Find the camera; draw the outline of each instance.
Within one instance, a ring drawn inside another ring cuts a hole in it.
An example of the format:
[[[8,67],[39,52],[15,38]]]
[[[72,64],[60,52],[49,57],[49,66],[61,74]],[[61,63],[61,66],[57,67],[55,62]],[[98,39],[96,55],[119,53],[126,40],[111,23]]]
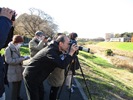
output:
[[[11,20],[14,21],[15,21],[16,13],[14,11],[14,15],[13,13]],[[0,8],[0,14],[2,9],[3,8]]]
[[[46,38],[49,43],[52,39],[50,37],[46,36],[45,35],[45,40]]]
[[[86,48],[81,46],[78,46],[78,50],[88,52],[89,53],[90,52],[90,48]],[[69,44],[70,46],[71,49],[72,44],[77,44],[77,41],[74,40],[70,40]]]
[[[48,39],[47,37],[47,41],[50,42],[53,40],[49,37]]]
[[[46,36],[45,35],[45,39],[48,39],[50,37]]]

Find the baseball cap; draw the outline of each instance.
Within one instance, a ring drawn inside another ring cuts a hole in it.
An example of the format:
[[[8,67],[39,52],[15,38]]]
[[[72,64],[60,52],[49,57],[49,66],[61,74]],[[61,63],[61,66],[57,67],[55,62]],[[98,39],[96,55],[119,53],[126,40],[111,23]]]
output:
[[[39,36],[45,34],[41,31],[37,31],[36,30],[35,35]]]

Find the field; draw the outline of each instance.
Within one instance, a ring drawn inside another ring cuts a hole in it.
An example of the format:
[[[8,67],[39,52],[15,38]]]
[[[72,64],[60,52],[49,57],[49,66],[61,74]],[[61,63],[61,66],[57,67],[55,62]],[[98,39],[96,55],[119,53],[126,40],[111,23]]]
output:
[[[86,42],[82,45],[84,46],[91,49],[94,53],[97,52],[103,52],[103,54],[105,50],[109,49],[113,50],[114,54],[120,55],[124,56],[131,57],[133,58],[133,43],[131,42],[100,42],[95,44],[91,43],[93,44],[89,44],[89,42]]]
[[[96,45],[108,48],[121,50],[128,51],[133,51],[133,43],[131,42],[101,42]]]
[[[91,49],[94,54],[91,54],[80,51],[79,57],[82,68],[85,71],[83,71],[86,76],[86,81],[87,79],[88,86],[90,89],[91,95],[93,99],[94,100],[133,100],[133,71],[128,67],[130,67],[129,65],[127,66],[125,62],[120,60],[119,59],[112,56],[113,57],[105,57],[105,50],[110,49],[112,49],[115,55],[116,54],[124,56],[133,57],[133,43],[129,43],[111,42],[101,42],[96,44],[92,45],[94,44],[84,43],[86,44],[82,46],[84,46]],[[86,92],[87,93],[86,87],[84,84],[80,70],[79,69],[77,77],[80,81]],[[120,67],[116,65],[119,63],[120,64],[124,64],[124,67]],[[112,62],[111,59],[115,59],[114,60],[115,63]],[[131,68],[132,70],[133,68],[133,63]],[[89,98],[89,93],[88,96]]]
[[[125,69],[119,68],[114,65],[111,64],[106,60],[97,56],[83,52],[80,52],[79,57],[80,63],[86,78],[91,95],[92,99],[95,100],[132,100],[133,96],[133,73]],[[87,92],[86,87],[87,86],[85,86],[83,78],[79,69],[77,72],[77,77],[81,83],[89,98],[88,90]]]

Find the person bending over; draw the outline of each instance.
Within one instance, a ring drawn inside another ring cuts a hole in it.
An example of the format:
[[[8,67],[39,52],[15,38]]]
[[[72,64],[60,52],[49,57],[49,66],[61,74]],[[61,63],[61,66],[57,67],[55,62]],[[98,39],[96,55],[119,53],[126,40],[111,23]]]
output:
[[[56,68],[55,68],[53,72],[49,75],[47,79],[49,84],[50,84],[51,88],[50,89],[49,100],[56,100],[58,91],[61,86],[63,85],[64,79],[65,75],[64,77],[65,69],[62,69],[58,67]],[[66,35],[62,33],[58,33],[54,36],[53,40],[54,38],[54,40],[58,38],[58,36],[62,35]],[[65,51],[64,53],[60,55],[61,59],[64,60],[66,53],[65,55]]]
[[[23,74],[24,82],[26,89],[28,100],[43,100],[43,98],[41,99],[39,98],[43,97],[44,94],[40,94],[42,93],[38,91],[40,85],[56,67],[58,67],[64,69],[65,69],[72,60],[74,52],[78,50],[77,46],[76,45],[72,45],[70,51],[66,56],[64,60],[61,59],[60,55],[64,52],[68,51],[70,39],[67,36],[61,35],[54,41],[53,41],[47,46],[41,50],[32,58],[31,59],[28,65],[26,66],[25,67]]]

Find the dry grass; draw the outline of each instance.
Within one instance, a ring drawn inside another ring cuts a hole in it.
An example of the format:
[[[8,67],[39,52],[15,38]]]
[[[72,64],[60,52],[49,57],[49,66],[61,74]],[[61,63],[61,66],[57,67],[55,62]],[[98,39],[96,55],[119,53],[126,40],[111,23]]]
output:
[[[124,86],[128,86],[133,88],[133,74],[128,72],[127,70],[120,70],[112,68],[106,68],[108,69],[103,69],[106,71],[110,73],[115,76],[115,77],[119,79],[119,81],[120,81],[124,84],[126,85]]]
[[[132,73],[133,71],[133,63],[131,61],[129,64],[129,61],[125,60],[118,59],[118,58],[113,57],[110,59],[112,63],[116,66],[121,68],[125,68],[131,71]]]
[[[91,63],[92,57],[92,56],[88,54],[88,57],[87,54],[85,55],[82,54],[82,57],[81,55],[79,56],[80,60],[80,63],[82,67],[86,80],[88,86],[92,97],[93,99],[91,100],[132,100],[133,86],[133,73],[127,70],[113,66],[109,66],[111,65],[110,63],[106,64],[102,58],[100,57],[101,59],[97,62],[102,62],[100,63],[94,63],[98,60],[94,60],[99,58],[99,56],[95,56],[93,59],[93,63],[92,61]],[[80,71],[78,69],[78,74],[77,78],[80,80],[82,85],[88,96],[89,97],[87,90],[86,92],[86,87],[85,85]],[[110,56],[107,56],[109,60],[110,58],[111,60]],[[106,57],[105,58],[106,60]],[[102,64],[103,63],[105,64]]]
[[[110,62],[117,67],[122,68],[128,69],[129,71],[133,72],[133,62],[129,61],[125,59],[126,60],[123,60],[117,57],[113,56],[105,56],[105,50],[109,49],[107,48],[94,45],[87,45],[85,46],[90,48],[92,52],[95,52],[93,53],[103,58],[108,60]],[[133,52],[119,50],[115,50],[115,48],[113,51],[114,55],[117,55],[129,57],[133,58]]]

